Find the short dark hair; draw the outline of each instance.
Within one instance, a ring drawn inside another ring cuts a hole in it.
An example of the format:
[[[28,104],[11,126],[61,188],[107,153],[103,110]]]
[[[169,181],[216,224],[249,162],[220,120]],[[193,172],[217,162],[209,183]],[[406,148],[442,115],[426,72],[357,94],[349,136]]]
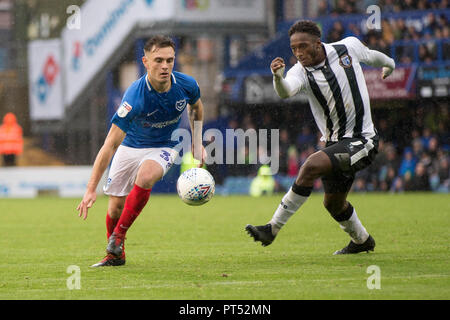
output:
[[[172,47],[175,51],[175,44],[173,40],[170,37],[162,35],[156,35],[147,40],[147,41],[144,46],[144,52],[149,52],[153,49],[154,45],[157,48]]]
[[[317,24],[314,22],[310,20],[301,20],[294,23],[289,30],[289,36],[292,36],[293,34],[298,32],[312,34],[310,35],[316,36],[321,39],[321,32]]]

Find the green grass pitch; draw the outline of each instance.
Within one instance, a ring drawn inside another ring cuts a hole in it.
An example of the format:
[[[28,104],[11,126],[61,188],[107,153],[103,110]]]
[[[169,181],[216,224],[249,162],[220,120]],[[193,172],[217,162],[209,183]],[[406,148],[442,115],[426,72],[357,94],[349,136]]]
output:
[[[107,197],[99,197],[85,222],[79,218],[75,209],[81,199],[65,199],[46,197],[34,199],[0,199],[1,238],[0,283],[0,299],[99,299],[228,300],[233,299],[244,300],[359,299],[450,299],[450,197],[446,194],[381,194],[350,194],[349,198],[366,228],[378,242],[374,252],[347,256],[332,256],[333,251],[340,249],[348,243],[349,238],[326,212],[322,204],[322,194],[316,194],[294,215],[271,246],[265,248],[251,239],[244,230],[245,224],[264,224],[269,220],[283,195],[260,198],[252,198],[244,196],[214,197],[209,204],[199,207],[188,207],[175,196],[152,195],[149,202],[128,233],[126,244],[127,262],[125,266],[93,269],[88,267],[103,257],[106,245],[105,224]],[[67,279],[72,275],[66,272],[71,264],[79,267],[81,289],[68,290]],[[370,265],[379,267],[379,289],[368,289],[368,282],[374,284],[373,274],[367,272]]]

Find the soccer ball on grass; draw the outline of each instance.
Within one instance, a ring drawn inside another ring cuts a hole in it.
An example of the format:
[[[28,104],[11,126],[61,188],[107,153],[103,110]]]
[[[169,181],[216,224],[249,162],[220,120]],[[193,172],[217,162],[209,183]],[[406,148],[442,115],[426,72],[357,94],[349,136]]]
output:
[[[185,204],[196,206],[204,204],[210,200],[213,196],[215,191],[215,183],[214,179],[210,173],[206,170],[201,168],[192,168],[183,172],[178,179],[177,184],[177,190],[178,194],[182,200]]]

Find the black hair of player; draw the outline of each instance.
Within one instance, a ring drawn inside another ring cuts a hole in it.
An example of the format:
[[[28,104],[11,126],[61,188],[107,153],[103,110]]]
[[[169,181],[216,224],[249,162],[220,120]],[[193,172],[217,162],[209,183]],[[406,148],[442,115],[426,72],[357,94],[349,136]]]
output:
[[[320,40],[321,36],[321,32],[317,24],[314,22],[310,20],[301,20],[294,23],[289,30],[288,34],[291,36],[295,33],[299,32],[300,33],[305,33],[318,37]]]
[[[156,48],[160,48],[171,47],[175,50],[175,44],[173,40],[170,37],[162,35],[156,35],[147,40],[147,41],[144,46],[144,52],[150,52]]]

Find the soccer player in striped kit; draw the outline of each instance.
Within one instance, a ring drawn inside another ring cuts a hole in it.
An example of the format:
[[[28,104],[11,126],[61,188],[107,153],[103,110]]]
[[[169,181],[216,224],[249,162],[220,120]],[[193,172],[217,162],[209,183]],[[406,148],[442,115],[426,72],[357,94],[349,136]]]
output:
[[[382,53],[368,48],[355,37],[348,37],[338,42],[328,44],[321,42],[321,31],[313,21],[302,20],[295,23],[289,31],[291,49],[298,62],[284,75],[285,64],[282,58],[275,58],[270,65],[273,76],[274,89],[281,98],[289,98],[301,92],[307,95],[310,107],[318,127],[326,143],[326,147],[310,156],[301,167],[293,185],[283,198],[270,221],[265,225],[258,226],[246,225],[246,231],[264,246],[270,245],[291,216],[298,210],[311,194],[315,180],[321,177],[324,187],[324,206],[344,231],[348,233],[351,239],[348,245],[333,254],[349,254],[375,250],[375,241],[359,220],[354,207],[347,200],[356,172],[369,166],[377,154],[378,136],[371,119],[370,100],[362,69],[360,63],[382,68],[381,78],[386,79],[395,69],[395,61]]]
[[[173,71],[175,56],[175,44],[168,36],[153,36],[145,45],[142,61],[147,71],[145,75],[133,83],[124,94],[121,105],[112,119],[111,128],[96,158],[84,197],[77,208],[80,217],[86,219],[89,211],[96,199],[96,189],[114,154],[104,191],[109,197],[106,225],[108,244],[106,250],[107,254],[104,259],[92,266],[94,267],[109,266],[119,266],[125,264],[124,242],[126,233],[148,202],[153,185],[166,174],[178,156],[178,152],[174,148],[179,142],[172,140],[172,133],[178,128],[183,111],[187,106],[191,128],[194,155],[202,164],[207,154],[202,145],[203,106],[200,96],[200,89],[194,78],[185,74]]]

